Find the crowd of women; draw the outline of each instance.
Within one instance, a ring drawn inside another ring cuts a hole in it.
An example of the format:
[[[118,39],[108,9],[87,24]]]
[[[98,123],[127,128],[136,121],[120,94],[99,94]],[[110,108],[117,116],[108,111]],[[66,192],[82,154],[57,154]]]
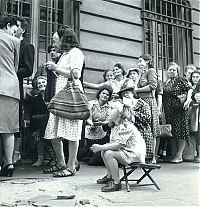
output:
[[[171,158],[170,163],[179,163],[183,161],[183,152],[185,147],[191,136],[197,137],[197,153],[195,161],[199,163],[198,117],[198,109],[200,101],[200,72],[192,65],[185,66],[185,78],[181,77],[179,65],[174,62],[170,62],[167,67],[167,81],[162,83],[153,65],[153,58],[148,54],[141,55],[138,59],[138,65],[127,70],[127,73],[121,63],[116,63],[112,69],[106,70],[103,76],[105,81],[99,84],[84,82],[82,80],[84,65],[84,55],[73,30],[67,26],[62,26],[53,36],[53,45],[47,48],[52,60],[44,64],[36,74],[33,80],[33,91],[29,94],[32,99],[33,107],[31,121],[31,126],[33,133],[37,129],[39,129],[37,144],[38,146],[38,158],[32,166],[37,167],[42,165],[44,161],[44,144],[43,140],[50,140],[55,154],[55,158],[56,162],[48,168],[45,168],[43,172],[52,174],[56,177],[61,177],[74,176],[79,169],[77,157],[83,127],[85,132],[84,137],[84,146],[78,158],[92,164],[100,160],[105,166],[107,170],[107,175],[97,181],[98,184],[110,184],[102,187],[102,191],[107,192],[121,190],[118,163],[125,165],[133,162],[150,163],[157,163],[159,149],[165,151],[166,146],[170,149],[169,154]],[[2,64],[0,71],[0,101],[1,105],[0,118],[0,131],[4,144],[5,157],[2,163],[0,176],[12,176],[14,171],[12,154],[6,151],[13,150],[10,143],[14,132],[18,132],[18,116],[19,112],[17,106],[19,94],[14,92],[18,86],[16,75],[17,54],[19,50],[18,46],[19,41],[13,36],[17,26],[13,20],[7,20],[7,23],[2,21],[0,30],[1,34],[0,42],[1,49],[8,52],[1,56],[0,63],[6,62],[3,60],[9,60],[10,65]],[[83,87],[97,89],[96,99],[89,101],[90,118],[85,121],[81,120],[63,118],[48,112],[46,107],[53,96],[59,92],[72,78],[72,75],[76,85],[83,94],[84,92]],[[161,128],[160,116],[165,114],[166,123],[171,124],[173,137],[160,140]],[[5,84],[2,79],[7,80],[7,76],[13,76],[13,88]],[[66,139],[68,142],[68,151],[67,160],[63,144]],[[5,45],[5,39],[10,41],[10,45]],[[9,67],[10,73],[5,72]],[[47,73],[47,79],[44,73],[45,70]]]

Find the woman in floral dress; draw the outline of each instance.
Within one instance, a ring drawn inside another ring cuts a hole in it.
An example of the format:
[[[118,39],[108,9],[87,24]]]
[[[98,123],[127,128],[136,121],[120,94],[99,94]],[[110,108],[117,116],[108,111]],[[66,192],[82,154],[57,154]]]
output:
[[[151,111],[151,128],[153,136],[154,141],[153,145],[154,151],[154,155],[155,153],[156,140],[160,133],[159,122],[159,115],[158,106],[156,101],[155,94],[158,84],[158,76],[155,70],[152,65],[152,57],[148,54],[144,54],[146,55],[141,55],[138,60],[138,65],[140,69],[141,75],[136,88],[135,86],[135,93],[142,99],[147,103],[149,104]]]
[[[56,116],[50,113],[50,114],[45,134],[45,138],[51,140],[54,150],[56,155],[57,161],[56,165],[48,169],[44,170],[45,173],[53,173],[54,176],[59,177],[63,177],[75,175],[75,163],[78,149],[79,141],[81,138],[82,126],[83,120],[71,120],[64,118]],[[57,64],[51,61],[47,62],[46,65],[47,69],[53,71],[57,76],[55,94],[57,94],[60,90],[64,88],[67,83],[68,79],[71,79],[71,73],[73,73],[75,83],[82,92],[83,88],[80,80],[81,74],[82,69],[84,61],[84,56],[82,52],[79,48],[79,44],[75,34],[73,30],[67,26],[64,26],[56,32],[53,36],[53,45],[56,50],[62,54]],[[66,166],[65,162],[62,139],[67,139],[69,142],[68,146],[69,150],[69,158]]]
[[[180,67],[176,64],[176,63],[172,62],[168,64],[167,70],[168,76],[168,80],[164,83],[163,88],[163,105],[167,124],[171,124],[172,128],[173,139],[173,143],[171,147],[173,148],[174,154],[174,156],[172,151],[172,153],[173,159],[170,161],[173,163],[179,163],[183,161],[182,157],[183,151],[185,147],[185,141],[189,139],[188,119],[187,112],[184,108],[184,103],[186,99],[190,86],[186,80],[180,77],[179,76]]]

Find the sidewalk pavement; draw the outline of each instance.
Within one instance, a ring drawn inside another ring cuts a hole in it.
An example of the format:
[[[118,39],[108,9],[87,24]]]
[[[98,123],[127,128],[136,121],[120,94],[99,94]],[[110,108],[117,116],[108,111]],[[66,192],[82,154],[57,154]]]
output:
[[[106,172],[104,166],[88,166],[82,162],[80,170],[75,176],[63,178],[54,178],[50,175],[46,175],[42,173],[42,168],[32,168],[30,162],[26,161],[19,166],[17,166],[14,176],[11,178],[0,177],[0,206],[24,206],[62,207],[81,206],[88,207],[92,206],[99,207],[121,207],[144,206],[200,206],[200,201],[199,197],[200,193],[200,164],[189,162],[185,162],[178,164],[161,163],[161,169],[152,171],[151,174],[160,187],[160,191],[155,188],[155,186],[145,186],[131,187],[131,192],[126,192],[125,183],[123,183],[122,191],[107,193],[100,192],[102,185],[96,184],[96,180],[104,176]],[[133,176],[136,178],[140,176],[142,172],[138,169]],[[66,196],[71,196],[71,199],[66,199]],[[145,179],[146,183],[148,183],[149,179]],[[60,196],[58,200],[56,196]],[[121,169],[119,174],[122,174]]]

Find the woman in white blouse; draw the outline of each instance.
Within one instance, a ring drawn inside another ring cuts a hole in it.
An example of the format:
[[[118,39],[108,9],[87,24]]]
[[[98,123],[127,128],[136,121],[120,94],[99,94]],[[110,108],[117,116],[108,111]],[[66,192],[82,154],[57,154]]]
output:
[[[59,177],[65,177],[75,175],[76,170],[75,168],[75,164],[78,148],[80,138],[81,140],[82,124],[83,120],[71,120],[64,118],[56,116],[50,113],[50,114],[45,134],[45,138],[51,140],[54,150],[56,155],[57,161],[56,165],[48,169],[44,170],[44,173],[53,173],[54,176]],[[71,78],[71,70],[72,70],[76,85],[83,91],[83,88],[80,80],[82,68],[84,63],[84,56],[82,52],[79,48],[79,44],[75,34],[73,30],[67,26],[64,26],[56,32],[53,36],[53,45],[56,50],[62,54],[57,64],[51,61],[46,63],[47,69],[53,71],[57,76],[56,84],[55,93],[56,94],[67,84],[68,78]],[[67,166],[65,160],[63,149],[63,139],[67,139],[69,143],[68,146],[69,150],[69,156]]]

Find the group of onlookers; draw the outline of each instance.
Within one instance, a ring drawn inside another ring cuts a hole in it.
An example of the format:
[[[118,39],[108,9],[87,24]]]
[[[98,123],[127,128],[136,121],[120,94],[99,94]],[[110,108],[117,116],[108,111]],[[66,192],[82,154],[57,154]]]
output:
[[[51,173],[56,177],[74,176],[80,167],[77,159],[93,165],[103,163],[107,170],[107,175],[96,182],[100,184],[112,183],[103,187],[102,191],[108,192],[120,190],[121,186],[119,176],[118,163],[126,165],[133,162],[150,163],[157,163],[159,149],[163,151],[162,146],[170,146],[170,163],[179,163],[183,161],[183,151],[191,136],[197,137],[197,155],[194,161],[199,162],[199,150],[198,129],[199,125],[198,114],[200,99],[200,72],[192,65],[185,66],[185,78],[180,78],[180,66],[174,62],[170,62],[167,67],[167,81],[162,82],[153,65],[153,59],[149,54],[141,55],[138,59],[138,66],[129,69],[127,73],[121,63],[116,63],[112,69],[106,70],[103,75],[104,82],[99,84],[83,82],[84,57],[74,31],[67,26],[62,26],[53,36],[53,44],[47,48],[52,60],[41,65],[32,82],[33,89],[26,95],[32,105],[30,112],[30,129],[36,140],[37,150],[37,159],[32,165],[37,168],[45,163],[45,147],[46,141],[51,143],[55,154],[55,163],[44,171],[44,173]],[[22,26],[23,20],[6,17],[1,19],[0,26],[0,49],[4,51],[0,58],[0,103],[1,107],[0,114],[0,133],[4,143],[4,159],[1,166],[0,176],[12,176],[14,171],[14,163],[19,157],[20,140],[14,142],[14,132],[16,137],[21,138],[24,134],[19,130],[23,127],[19,123],[23,118],[23,93],[19,86],[23,79],[31,75],[34,57],[34,49],[32,45],[20,47],[20,40],[25,32]],[[85,121],[65,118],[48,112],[47,106],[53,96],[59,92],[73,78],[80,91],[84,93],[83,87],[97,89],[96,99],[89,101],[90,118]],[[171,124],[173,138],[160,139],[160,115],[165,114],[166,124]],[[78,152],[81,136],[84,141],[84,147]],[[67,140],[68,155],[66,155],[63,145]],[[16,152],[13,161],[13,151]],[[21,35],[16,35],[21,30]],[[82,131],[86,132],[83,137]],[[26,59],[21,58],[26,55]]]

